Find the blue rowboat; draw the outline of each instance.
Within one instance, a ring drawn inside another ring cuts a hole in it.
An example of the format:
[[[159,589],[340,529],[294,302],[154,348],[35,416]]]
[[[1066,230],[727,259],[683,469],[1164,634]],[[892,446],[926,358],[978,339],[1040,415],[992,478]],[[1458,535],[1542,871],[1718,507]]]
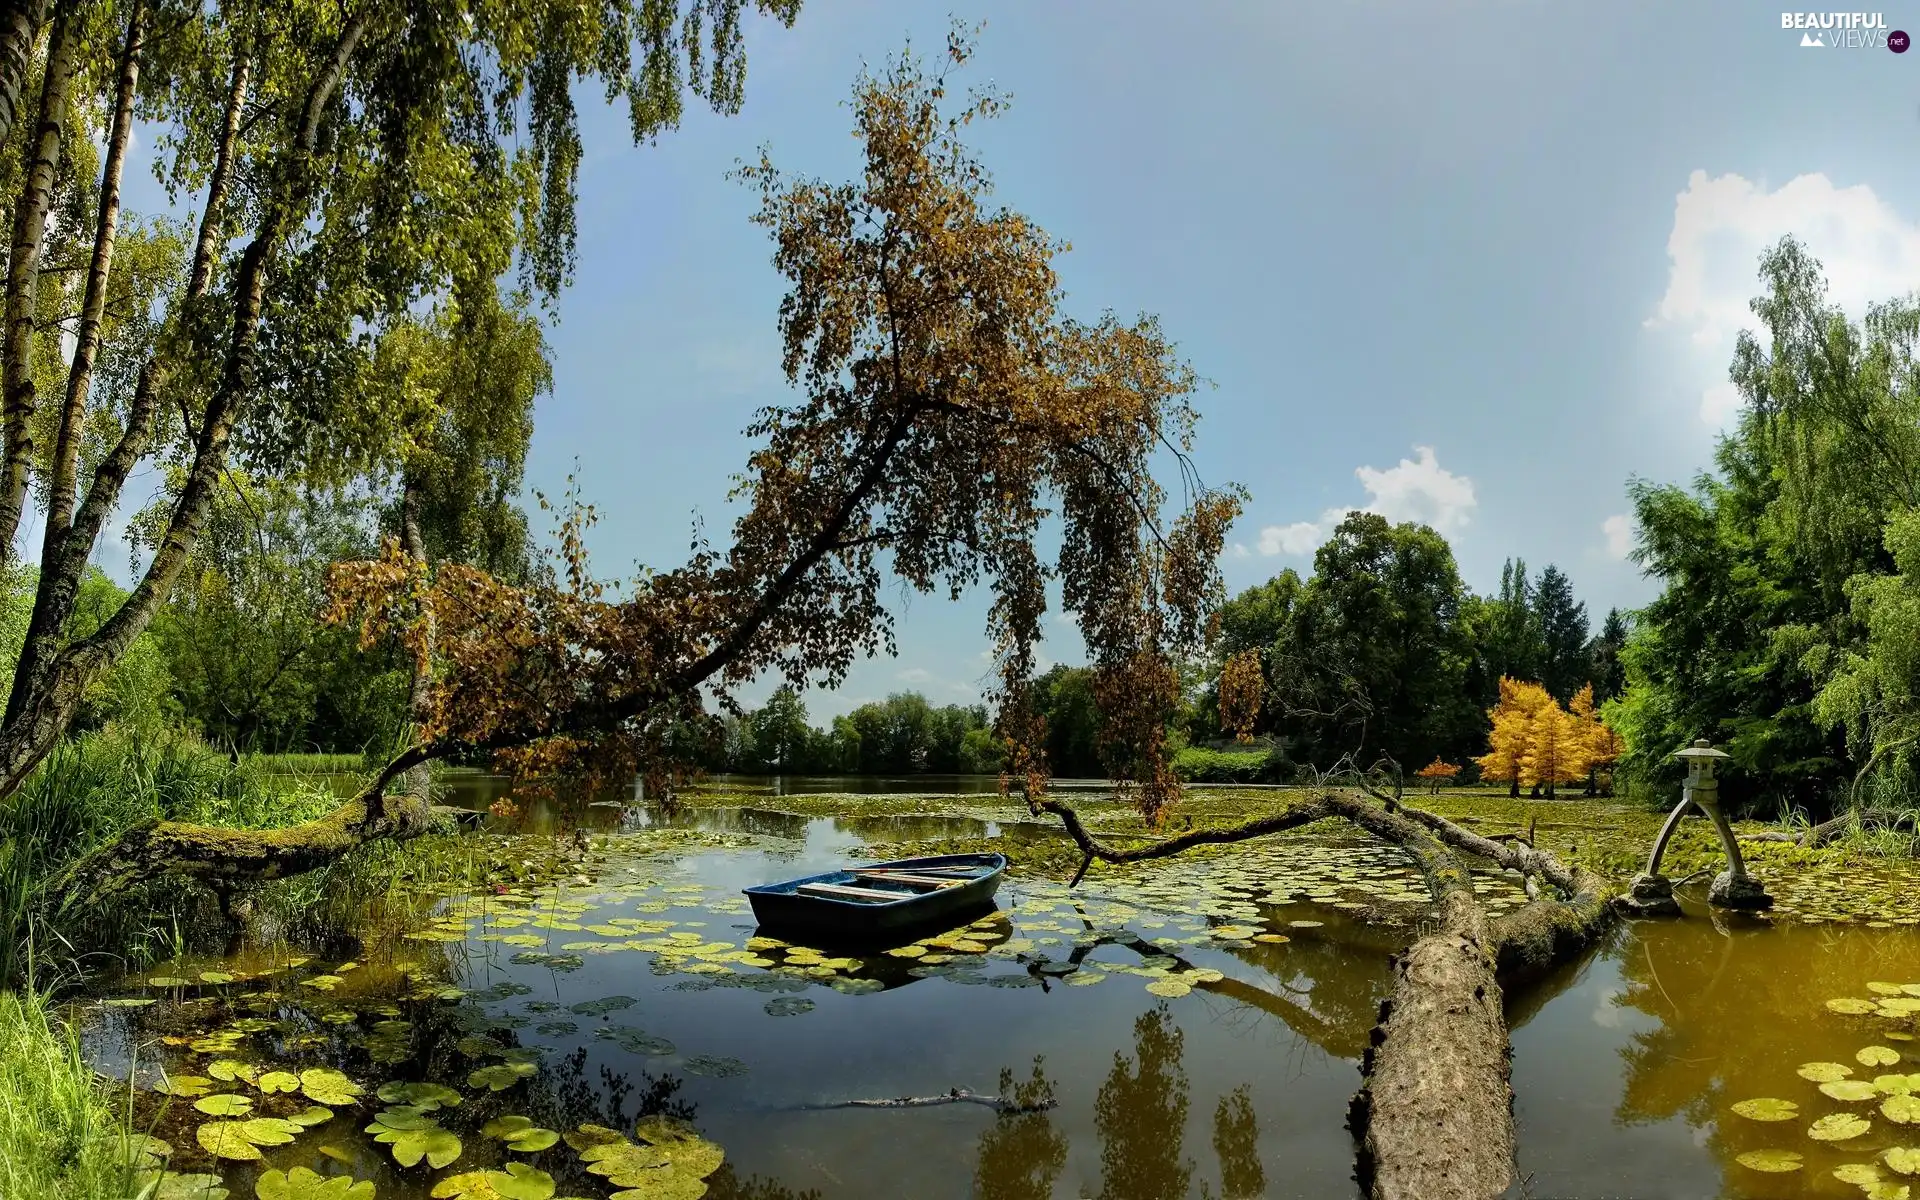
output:
[[[948,926],[992,908],[994,896],[1008,861],[996,852],[936,856],[883,862],[744,889],[759,924],[766,929],[848,940],[876,939],[943,925]]]

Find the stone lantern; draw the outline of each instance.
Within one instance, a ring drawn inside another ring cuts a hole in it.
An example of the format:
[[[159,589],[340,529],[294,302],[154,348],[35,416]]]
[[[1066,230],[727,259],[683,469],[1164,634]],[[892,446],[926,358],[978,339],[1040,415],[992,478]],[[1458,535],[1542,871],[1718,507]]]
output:
[[[1679,909],[1673,898],[1671,882],[1659,873],[1660,861],[1676,827],[1689,808],[1696,807],[1714,824],[1729,866],[1713,880],[1708,899],[1717,906],[1746,910],[1770,908],[1773,902],[1760,883],[1747,874],[1736,837],[1718,802],[1717,762],[1731,757],[1701,738],[1674,755],[1687,765],[1682,797],[1665,822],[1652,849],[1645,871],[1633,880],[1625,904],[1643,915],[1678,915]]]

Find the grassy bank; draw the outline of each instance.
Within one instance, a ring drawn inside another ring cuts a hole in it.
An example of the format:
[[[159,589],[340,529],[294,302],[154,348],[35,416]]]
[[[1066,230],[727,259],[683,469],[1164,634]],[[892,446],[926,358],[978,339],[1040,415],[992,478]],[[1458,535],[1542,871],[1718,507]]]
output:
[[[252,754],[243,756],[242,763],[245,768],[264,774],[303,775],[327,775],[363,773],[373,769],[366,755],[353,753],[289,753],[285,754]]]
[[[185,888],[155,889],[107,912],[89,911],[86,938],[70,916],[48,910],[46,886],[71,864],[141,821],[164,818],[243,828],[281,827],[331,810],[337,800],[322,786],[274,776],[249,763],[238,764],[194,738],[179,734],[151,737],[108,731],[83,736],[57,748],[12,798],[0,806],[0,984],[23,977],[30,957],[46,962],[82,955],[88,943],[110,945],[118,957],[137,959],[164,949],[173,921],[192,898]]]
[[[118,1153],[126,1122],[83,1061],[74,1038],[51,1016],[44,996],[29,992],[0,992],[0,1197],[40,1200],[115,1200],[132,1195],[131,1174]]]

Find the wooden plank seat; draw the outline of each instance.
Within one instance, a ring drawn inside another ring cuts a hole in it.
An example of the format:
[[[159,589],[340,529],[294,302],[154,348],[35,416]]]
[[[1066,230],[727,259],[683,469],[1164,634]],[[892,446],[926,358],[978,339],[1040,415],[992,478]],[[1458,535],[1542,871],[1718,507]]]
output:
[[[826,883],[805,883],[795,888],[796,893],[839,899],[849,899],[867,901],[896,902],[914,897],[915,893]]]
[[[953,877],[941,877],[881,869],[855,869],[851,873],[860,878],[878,881],[887,881],[934,888],[945,888],[957,886],[965,880]]]

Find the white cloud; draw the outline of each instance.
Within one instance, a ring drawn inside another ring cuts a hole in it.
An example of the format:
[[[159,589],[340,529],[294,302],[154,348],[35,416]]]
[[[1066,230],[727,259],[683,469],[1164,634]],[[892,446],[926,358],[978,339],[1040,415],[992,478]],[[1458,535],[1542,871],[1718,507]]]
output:
[[[1236,542],[1231,545],[1229,553],[1231,557],[1238,558],[1249,558],[1251,553],[1245,544]]]
[[[1624,514],[1617,514],[1606,518],[1600,525],[1605,539],[1607,552],[1613,559],[1626,560],[1632,549],[1634,531],[1631,518]]]
[[[1413,522],[1428,525],[1446,535],[1466,527],[1477,501],[1471,478],[1451,473],[1439,465],[1433,447],[1414,447],[1416,459],[1402,459],[1395,467],[1382,469],[1361,465],[1354,474],[1369,494],[1369,501],[1358,509],[1334,508],[1325,510],[1318,521],[1263,527],[1257,547],[1262,555],[1307,555],[1317,548],[1348,513],[1358,511],[1374,512],[1396,523]]]
[[[1725,427],[1739,410],[1740,397],[1725,375],[1738,331],[1758,324],[1749,303],[1760,288],[1756,266],[1763,251],[1791,233],[1824,265],[1830,300],[1857,318],[1869,303],[1908,293],[1920,271],[1920,225],[1906,220],[1867,186],[1836,187],[1824,174],[1800,175],[1771,191],[1734,173],[1713,178],[1696,169],[1677,199],[1667,248],[1672,267],[1666,291],[1646,326],[1684,331],[1700,356],[1703,381],[1698,415],[1708,426]]]
[[[900,670],[896,676],[899,681],[914,684],[924,684],[932,680],[932,673],[924,668],[915,667]]]

